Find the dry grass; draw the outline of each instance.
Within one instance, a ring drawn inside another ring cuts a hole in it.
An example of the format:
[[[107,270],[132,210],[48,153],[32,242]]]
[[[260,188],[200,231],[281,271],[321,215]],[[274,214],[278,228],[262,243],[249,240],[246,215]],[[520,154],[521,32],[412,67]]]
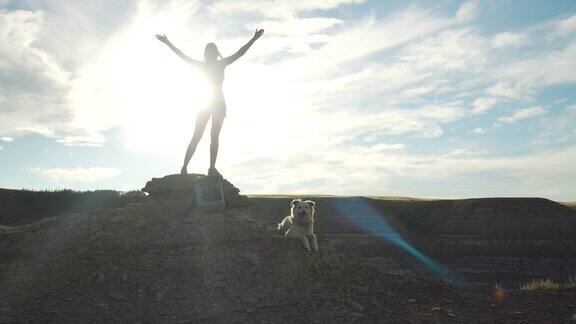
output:
[[[562,287],[560,285],[549,278],[545,279],[535,279],[521,286],[520,289],[526,291],[545,290],[549,290],[558,289]]]
[[[550,278],[544,279],[534,279],[531,281],[520,286],[520,290],[528,291],[549,290],[553,290],[565,288],[567,289],[576,288],[576,274],[572,275],[574,276],[569,276],[567,282],[563,284],[557,283]],[[502,287],[498,284],[495,285],[495,291],[498,291]]]
[[[576,273],[574,276],[570,276],[568,279],[568,283],[563,287],[568,288],[576,288]]]
[[[367,196],[365,197],[377,200],[406,201],[432,201],[443,200],[445,199],[433,198],[426,198],[414,197],[394,196]]]

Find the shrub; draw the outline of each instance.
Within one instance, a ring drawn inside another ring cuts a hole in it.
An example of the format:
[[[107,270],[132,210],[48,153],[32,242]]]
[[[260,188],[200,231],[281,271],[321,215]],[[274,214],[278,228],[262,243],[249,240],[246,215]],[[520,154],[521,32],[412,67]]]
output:
[[[145,193],[138,191],[121,192],[112,190],[80,191],[75,191],[67,189],[63,190],[47,191],[19,190],[0,189],[0,225],[5,225],[12,226],[30,223],[46,217],[53,217],[64,213],[85,212],[98,208],[110,208],[121,207],[131,203],[140,202],[146,199]]]
[[[545,279],[535,279],[525,284],[520,287],[521,290],[529,291],[538,290],[547,290],[558,289],[561,287],[560,285],[549,278]]]

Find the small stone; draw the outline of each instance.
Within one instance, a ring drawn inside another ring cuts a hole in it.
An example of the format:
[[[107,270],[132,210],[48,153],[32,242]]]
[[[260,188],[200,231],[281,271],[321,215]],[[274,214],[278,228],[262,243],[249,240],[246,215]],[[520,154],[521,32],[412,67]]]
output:
[[[436,307],[432,307],[432,311],[434,311],[438,312],[442,310],[442,308],[440,307],[434,306]]]
[[[261,262],[259,256],[254,253],[250,252],[249,252],[244,255],[244,256],[252,265],[256,266],[260,266]]]
[[[363,292],[368,292],[368,288],[366,287],[360,286],[356,287]]]
[[[127,272],[124,272],[121,277],[122,281],[126,282],[128,280],[128,276]]]
[[[363,314],[356,312],[352,312],[347,315],[354,318],[360,318],[364,316]]]
[[[363,306],[356,302],[352,300],[349,300],[348,303],[355,311],[359,312],[363,312],[365,308]]]
[[[245,299],[245,301],[249,302],[247,303],[256,304],[258,301],[258,299],[253,296],[250,296]]]
[[[408,303],[415,303],[416,301],[416,299],[408,299],[408,301],[407,299]]]

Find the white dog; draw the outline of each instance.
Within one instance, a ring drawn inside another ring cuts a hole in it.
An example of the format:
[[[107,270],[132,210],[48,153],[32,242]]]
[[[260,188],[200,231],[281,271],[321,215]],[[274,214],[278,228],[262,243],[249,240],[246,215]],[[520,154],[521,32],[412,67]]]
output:
[[[278,224],[278,230],[285,233],[285,238],[300,238],[308,251],[311,251],[308,239],[311,240],[312,247],[314,251],[318,251],[317,239],[313,230],[315,206],[314,202],[309,200],[303,201],[300,199],[296,199],[291,202],[291,215],[284,218],[282,222]]]

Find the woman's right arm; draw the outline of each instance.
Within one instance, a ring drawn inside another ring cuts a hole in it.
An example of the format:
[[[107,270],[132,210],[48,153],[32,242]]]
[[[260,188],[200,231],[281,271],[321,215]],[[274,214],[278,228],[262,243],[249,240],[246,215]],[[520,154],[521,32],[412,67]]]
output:
[[[186,62],[192,65],[199,66],[202,64],[200,61],[195,60],[191,58],[186,55],[172,44],[165,35],[157,34],[156,37],[158,40],[165,44],[177,55]]]

